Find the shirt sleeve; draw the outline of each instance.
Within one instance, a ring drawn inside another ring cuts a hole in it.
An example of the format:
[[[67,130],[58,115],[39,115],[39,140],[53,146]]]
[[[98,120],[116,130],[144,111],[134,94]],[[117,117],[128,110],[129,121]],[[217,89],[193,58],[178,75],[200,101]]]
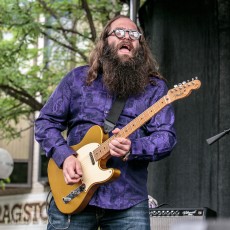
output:
[[[52,157],[58,166],[60,167],[65,159],[76,152],[68,146],[66,141],[62,133],[67,127],[67,120],[70,100],[71,90],[68,84],[68,74],[60,83],[47,102],[41,110],[39,116],[35,122],[35,139],[40,143],[41,147],[45,152],[47,157]]]
[[[146,135],[139,138],[131,139],[132,143],[131,149],[131,153],[129,157],[129,160],[137,159],[140,160],[156,161],[162,159],[170,154],[172,150],[176,144],[176,134],[174,126],[175,116],[173,107],[170,103],[169,105],[167,105],[147,122],[145,126],[145,131]],[[162,81],[158,84],[159,88],[157,92],[150,102],[151,104],[150,106],[158,101],[158,100],[168,93],[168,89],[165,83]]]

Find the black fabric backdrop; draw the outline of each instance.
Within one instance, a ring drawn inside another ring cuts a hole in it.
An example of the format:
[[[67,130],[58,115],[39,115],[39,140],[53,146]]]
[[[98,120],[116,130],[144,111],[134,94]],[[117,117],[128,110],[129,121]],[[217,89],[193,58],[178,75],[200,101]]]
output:
[[[216,211],[219,217],[230,217],[230,135],[226,135],[217,142],[211,145],[207,144],[206,139],[230,128],[230,8],[230,0],[149,0],[139,9],[139,20],[152,49],[154,55],[159,63],[161,72],[168,81],[169,88],[173,88],[173,85],[197,76],[202,83],[201,89],[195,91],[188,97],[173,103],[176,115],[176,126],[178,143],[171,156],[160,161],[151,163],[149,169],[149,178],[148,182],[149,194],[158,200],[159,204],[167,203],[167,207],[177,207],[188,208],[207,207]]]

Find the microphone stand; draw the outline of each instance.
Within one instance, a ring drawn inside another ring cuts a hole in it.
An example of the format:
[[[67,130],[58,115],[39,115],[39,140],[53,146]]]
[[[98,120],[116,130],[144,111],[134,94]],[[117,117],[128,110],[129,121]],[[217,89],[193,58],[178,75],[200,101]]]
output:
[[[210,138],[206,139],[207,142],[210,146],[212,144],[224,136],[230,132],[230,129],[226,130],[224,130],[224,131]]]

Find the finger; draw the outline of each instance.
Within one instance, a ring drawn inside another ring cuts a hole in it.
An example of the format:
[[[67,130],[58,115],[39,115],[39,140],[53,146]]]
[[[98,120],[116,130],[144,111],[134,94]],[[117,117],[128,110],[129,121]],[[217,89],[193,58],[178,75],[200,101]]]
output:
[[[75,165],[74,166],[76,174],[77,174],[81,177],[83,174],[82,168],[81,165],[81,161],[80,163],[79,159],[75,158]]]
[[[112,132],[113,134],[117,134],[120,130],[119,128],[115,128]]]
[[[114,150],[110,150],[110,152],[111,156],[118,157],[124,156],[122,155],[124,154],[114,151]]]
[[[130,150],[131,145],[131,141],[127,139],[123,138],[119,138],[112,140],[110,143],[110,148],[115,151],[120,151],[118,150],[124,151],[126,152]]]
[[[123,138],[116,138],[116,139],[120,145],[129,145],[130,141],[129,139]]]
[[[67,173],[68,174],[64,174],[64,178],[66,183],[69,184],[73,184],[78,183],[81,179],[82,177],[80,175],[76,174],[72,177],[73,176],[71,176]]]
[[[80,163],[78,160],[76,163],[76,173],[81,177],[83,174],[82,168]]]
[[[110,154],[113,156],[117,157],[121,157],[125,155],[127,151],[119,148],[111,144],[110,145]]]
[[[70,179],[74,179],[75,177],[76,172],[75,168],[73,164],[68,164],[70,165],[66,165],[64,169],[63,167],[63,171],[68,180]]]
[[[77,179],[75,179],[65,180],[66,184],[71,185],[78,183],[81,181],[81,178]]]

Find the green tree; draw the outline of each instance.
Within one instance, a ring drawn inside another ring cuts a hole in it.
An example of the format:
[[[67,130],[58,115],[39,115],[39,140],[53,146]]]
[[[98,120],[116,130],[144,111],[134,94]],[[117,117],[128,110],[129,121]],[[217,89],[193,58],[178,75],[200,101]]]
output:
[[[16,0],[0,0],[0,7],[1,11],[0,18],[0,106],[0,139],[5,138],[10,139],[19,136],[22,130],[17,130],[15,126],[19,121],[19,119],[25,119],[31,121],[29,129],[33,124],[33,115],[35,111],[39,111],[62,77],[71,69],[82,64],[86,64],[89,53],[94,45],[98,34],[109,19],[122,11],[123,2],[116,0]]]

